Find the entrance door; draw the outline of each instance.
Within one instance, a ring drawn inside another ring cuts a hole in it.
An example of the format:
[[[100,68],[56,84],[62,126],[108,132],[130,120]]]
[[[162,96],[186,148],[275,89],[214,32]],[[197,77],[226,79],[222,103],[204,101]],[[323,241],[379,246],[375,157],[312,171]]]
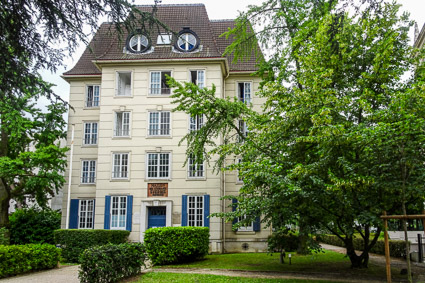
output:
[[[165,205],[160,207],[148,207],[148,228],[166,227],[166,209]]]

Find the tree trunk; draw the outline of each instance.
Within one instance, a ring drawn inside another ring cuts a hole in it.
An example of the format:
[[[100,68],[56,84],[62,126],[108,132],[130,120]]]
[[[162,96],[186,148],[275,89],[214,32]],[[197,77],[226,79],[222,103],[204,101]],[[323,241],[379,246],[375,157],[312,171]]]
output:
[[[280,255],[280,263],[283,264],[284,263],[285,251],[283,250],[281,250]]]
[[[4,180],[0,179],[0,228],[6,227],[7,228],[9,227],[9,223],[8,212],[9,208],[10,194],[5,184],[4,185]]]
[[[308,248],[308,243],[307,245],[308,237],[309,237],[307,232],[306,227],[302,220],[300,220],[299,225],[299,235],[298,240],[299,238],[299,243],[297,251],[297,254],[309,254],[310,252]]]
[[[364,251],[359,255],[357,255],[355,251],[353,242],[353,238],[348,238],[343,242],[345,242],[346,248],[346,252],[351,262],[351,268],[367,268],[369,259],[368,249]]]
[[[403,227],[405,239],[406,254],[407,266],[408,278],[408,282],[412,282],[411,264],[410,259],[410,250],[408,238],[407,227],[407,220],[403,219],[402,221],[403,223]],[[404,216],[405,215],[407,215],[405,204],[404,200],[402,203],[402,208]]]

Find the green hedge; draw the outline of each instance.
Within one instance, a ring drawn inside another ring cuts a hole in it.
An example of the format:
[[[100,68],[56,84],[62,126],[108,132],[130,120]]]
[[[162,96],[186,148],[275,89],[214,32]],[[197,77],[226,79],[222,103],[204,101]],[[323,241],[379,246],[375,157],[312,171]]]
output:
[[[35,243],[44,244],[42,243],[54,244],[53,231],[60,228],[61,214],[50,209],[41,210],[36,208],[30,208],[26,209],[19,209],[12,213],[9,218],[10,224],[10,244],[22,245],[31,243]]]
[[[141,272],[141,267],[145,266],[146,254],[143,245],[139,243],[125,243],[117,245],[109,244],[102,246],[92,247],[85,250],[81,256],[79,275],[80,282],[116,282],[123,278],[136,275]]]
[[[130,232],[125,230],[95,230],[62,229],[54,231],[54,235],[55,243],[59,245],[62,249],[62,255],[63,259],[67,262],[71,262],[75,263],[79,262],[79,257],[84,250],[90,247],[104,245],[109,243],[116,244],[126,243]]]
[[[405,242],[400,240],[389,240],[390,255],[394,257],[404,257],[406,253],[405,250]],[[327,235],[323,234],[317,236],[318,241],[328,244],[338,246],[345,247],[345,245],[341,239],[334,235]],[[369,252],[379,254],[385,255],[385,245],[384,240],[378,240]],[[356,238],[353,240],[354,248],[357,250],[363,250],[364,242],[362,238]]]
[[[60,259],[60,250],[53,245],[45,244],[30,244],[26,245],[18,245],[0,246],[0,278],[32,271],[46,269],[50,269],[56,267]]]
[[[9,230],[4,227],[2,228],[0,228],[0,245],[8,245],[10,244],[9,237],[10,233],[9,235]]]
[[[201,258],[208,254],[209,246],[209,228],[205,227],[163,227],[157,228],[148,229],[145,233],[144,241],[147,252],[154,265],[168,264],[191,261]]]

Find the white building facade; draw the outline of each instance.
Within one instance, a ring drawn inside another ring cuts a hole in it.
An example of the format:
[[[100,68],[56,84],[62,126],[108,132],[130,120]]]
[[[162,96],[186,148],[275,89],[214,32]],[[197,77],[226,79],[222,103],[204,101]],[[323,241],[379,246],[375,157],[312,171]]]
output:
[[[225,223],[223,219],[208,216],[213,213],[231,211],[231,201],[219,199],[225,195],[237,195],[242,183],[236,172],[216,173],[206,164],[197,164],[191,159],[183,166],[186,159],[186,145],[178,143],[188,132],[202,127],[204,117],[191,117],[182,112],[173,112],[172,91],[165,82],[165,75],[170,75],[180,82],[191,82],[210,88],[215,84],[217,97],[237,97],[260,111],[263,100],[255,95],[261,78],[250,75],[256,70],[254,58],[235,64],[231,63],[231,58],[222,56],[225,48],[231,41],[218,36],[234,25],[232,20],[210,21],[204,5],[199,4],[187,5],[158,5],[157,17],[178,34],[171,34],[164,31],[138,32],[124,35],[121,43],[111,30],[109,22],[102,24],[91,43],[74,68],[62,75],[70,83],[70,103],[76,111],[69,111],[68,147],[71,142],[71,129],[74,124],[74,146],[72,160],[72,172],[66,172],[66,179],[71,173],[71,197],[68,219],[70,227],[65,227],[67,214],[68,182],[64,187],[62,228],[85,229],[115,229],[130,230],[130,241],[143,241],[144,233],[148,228],[167,226],[205,226],[210,228],[210,252],[265,251],[267,238],[272,231],[257,221],[234,232],[231,222]],[[140,6],[141,11],[150,11],[151,6]],[[236,158],[228,162],[238,162]]]

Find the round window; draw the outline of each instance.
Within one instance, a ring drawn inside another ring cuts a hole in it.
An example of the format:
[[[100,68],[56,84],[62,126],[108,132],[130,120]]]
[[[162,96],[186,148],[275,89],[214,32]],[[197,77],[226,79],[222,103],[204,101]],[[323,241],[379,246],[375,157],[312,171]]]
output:
[[[199,43],[199,42],[198,38],[194,32],[186,30],[180,32],[176,44],[177,49],[181,50],[179,51],[189,52],[194,50],[198,47]]]
[[[141,34],[135,34],[131,36],[128,42],[128,48],[129,48],[131,52],[135,52],[140,53],[146,51],[149,47],[150,46],[148,38],[145,35]]]

